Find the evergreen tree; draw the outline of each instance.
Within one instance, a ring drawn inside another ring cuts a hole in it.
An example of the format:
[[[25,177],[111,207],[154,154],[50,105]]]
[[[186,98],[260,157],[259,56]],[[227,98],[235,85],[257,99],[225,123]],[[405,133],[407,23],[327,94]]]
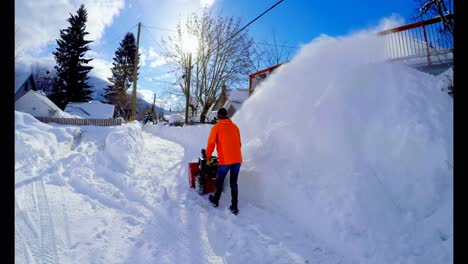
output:
[[[94,67],[86,65],[93,59],[84,59],[85,52],[91,48],[87,45],[93,41],[83,39],[89,33],[84,30],[86,30],[87,12],[82,4],[75,15],[70,14],[70,18],[67,20],[70,24],[69,28],[60,30],[60,39],[56,40],[58,46],[53,54],[57,64],[54,68],[57,70],[57,76],[54,85],[53,93],[50,97],[60,108],[64,109],[68,102],[86,102],[92,99],[90,95],[94,92],[87,83],[89,71]]]
[[[116,116],[121,116],[125,118],[128,118],[131,112],[131,99],[127,92],[133,82],[133,76],[135,60],[136,42],[133,33],[127,33],[121,42],[115,53],[115,57],[113,58],[112,77],[107,79],[112,83],[107,87],[105,88],[104,101],[105,103],[109,103],[115,105],[116,112]]]

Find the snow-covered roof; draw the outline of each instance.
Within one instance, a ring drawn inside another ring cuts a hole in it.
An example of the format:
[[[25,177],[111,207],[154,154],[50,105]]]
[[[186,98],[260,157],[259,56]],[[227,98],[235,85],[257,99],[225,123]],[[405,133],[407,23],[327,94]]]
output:
[[[57,111],[61,111],[61,109],[56,105],[50,99],[46,97],[42,91],[37,91],[29,90],[23,97],[26,99],[30,99],[27,97],[34,97],[38,99],[46,105],[49,109]],[[34,103],[34,101],[32,100],[28,100],[32,103]]]
[[[173,114],[171,115],[164,115],[164,117],[167,121],[168,119],[169,124],[172,124],[176,122],[185,122],[185,118],[180,114]]]
[[[75,103],[68,103],[64,111],[70,114],[80,116],[84,118],[97,118],[104,119],[113,117],[115,105],[107,104],[97,101],[89,101],[91,102]]]
[[[228,95],[228,99],[222,107],[226,109],[229,109],[231,105],[235,111],[239,110],[239,109],[244,101],[249,97],[249,92],[248,88],[237,88],[237,89],[230,91]]]
[[[249,97],[249,92],[248,88],[238,88],[236,89],[231,91],[228,96],[228,100],[229,100],[233,102],[242,103]]]

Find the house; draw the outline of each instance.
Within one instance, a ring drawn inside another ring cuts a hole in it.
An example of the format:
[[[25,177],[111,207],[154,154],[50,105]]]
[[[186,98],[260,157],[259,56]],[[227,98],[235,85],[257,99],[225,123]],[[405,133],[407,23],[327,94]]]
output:
[[[15,79],[15,102],[17,101],[23,96],[30,91],[36,91],[37,89],[34,79],[33,74],[29,74],[29,76],[24,81],[20,82],[17,82]],[[20,76],[24,77],[23,75]]]
[[[102,103],[98,101],[89,101],[91,102],[68,103],[64,111],[67,113],[89,119],[109,119],[113,118],[115,105]]]
[[[287,62],[285,62],[267,68],[256,72],[249,75],[249,88],[239,88],[232,90],[227,89],[225,85],[222,86],[222,90],[219,98],[208,111],[206,115],[206,122],[215,122],[216,120],[217,111],[222,107],[226,109],[228,113],[228,117],[232,117],[236,111],[240,108],[243,103],[253,92],[256,86],[258,85],[271,74],[275,70],[280,66]]]
[[[256,72],[251,74],[249,74],[249,97],[253,93],[256,86],[257,86],[271,74],[275,70],[284,63],[281,63],[270,67]]]
[[[236,111],[238,111],[243,103],[249,96],[249,89],[247,88],[237,88],[229,93],[228,98],[228,99],[223,106],[227,111],[228,113],[228,117],[232,117]]]
[[[30,90],[18,99],[15,98],[15,110],[31,114],[32,116],[39,117],[56,117],[61,116],[62,112],[60,108],[57,106],[49,99],[43,93],[34,91]]]
[[[216,116],[219,109],[223,106],[227,111],[229,117],[232,117],[236,111],[240,108],[242,104],[249,96],[249,88],[238,88],[234,90],[229,90],[225,88],[227,87],[223,85],[221,94],[219,98],[212,107],[211,107],[206,116],[207,122],[211,122],[215,121]]]

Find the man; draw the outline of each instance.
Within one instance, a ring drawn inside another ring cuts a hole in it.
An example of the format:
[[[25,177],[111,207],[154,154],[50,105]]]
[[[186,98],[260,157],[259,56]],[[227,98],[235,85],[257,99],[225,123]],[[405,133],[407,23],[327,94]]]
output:
[[[239,129],[227,116],[227,110],[224,108],[220,108],[217,113],[218,122],[213,126],[210,133],[206,150],[207,160],[209,161],[216,145],[219,162],[215,195],[210,195],[209,199],[215,208],[218,206],[222,190],[224,179],[228,172],[230,171],[231,204],[229,208],[233,214],[237,215],[239,211],[238,208],[238,188],[237,181],[242,161],[241,148],[241,141]]]

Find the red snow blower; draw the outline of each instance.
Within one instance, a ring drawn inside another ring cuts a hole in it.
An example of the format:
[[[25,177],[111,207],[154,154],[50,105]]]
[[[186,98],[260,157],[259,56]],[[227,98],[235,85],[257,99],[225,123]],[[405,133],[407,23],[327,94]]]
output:
[[[207,164],[206,150],[202,148],[201,152],[202,156],[198,157],[198,162],[189,162],[188,174],[190,187],[195,188],[198,194],[202,195],[206,193],[210,193],[215,192],[216,186],[216,178],[218,170],[218,164],[219,162],[218,157],[214,156],[210,157],[210,162],[211,163]]]

